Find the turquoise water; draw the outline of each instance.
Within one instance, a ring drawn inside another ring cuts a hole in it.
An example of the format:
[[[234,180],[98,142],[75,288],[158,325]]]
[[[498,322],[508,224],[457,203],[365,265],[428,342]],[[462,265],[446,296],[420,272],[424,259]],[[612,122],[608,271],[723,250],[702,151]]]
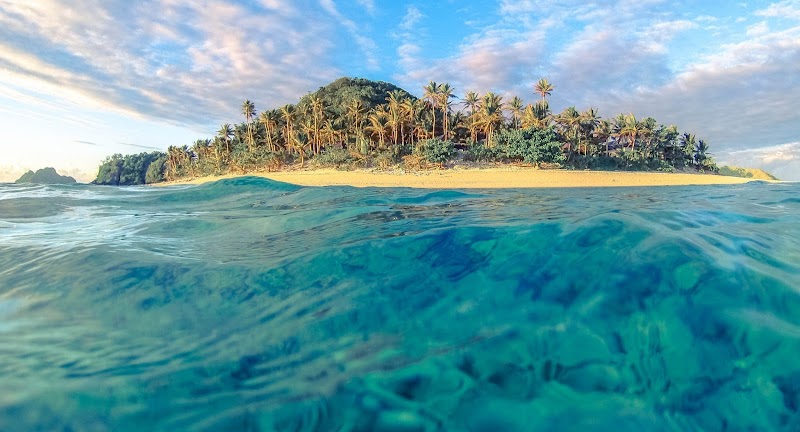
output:
[[[755,184],[737,186],[458,191],[427,191],[406,189],[302,188],[253,177],[198,186],[163,188],[0,185],[0,431],[587,431],[800,430],[800,184]]]

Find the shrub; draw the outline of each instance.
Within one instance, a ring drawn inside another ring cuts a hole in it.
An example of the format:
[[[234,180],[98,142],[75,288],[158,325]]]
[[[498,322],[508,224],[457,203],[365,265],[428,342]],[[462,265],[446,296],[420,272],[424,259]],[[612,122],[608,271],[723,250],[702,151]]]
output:
[[[517,130],[506,130],[498,132],[493,138],[496,145],[495,151],[500,155],[511,160],[523,161],[530,164],[549,163],[563,163],[566,159],[562,149],[562,145],[554,131],[550,128],[546,129],[530,128]]]
[[[418,151],[424,159],[431,163],[443,164],[455,157],[456,153],[454,144],[450,141],[443,141],[435,138],[422,141],[417,148]]]
[[[464,154],[464,160],[474,162],[491,162],[500,159],[496,148],[489,148],[483,143],[474,143],[468,147]]]
[[[316,164],[321,167],[332,167],[339,168],[343,166],[348,166],[355,161],[348,150],[340,148],[328,148],[314,158]]]

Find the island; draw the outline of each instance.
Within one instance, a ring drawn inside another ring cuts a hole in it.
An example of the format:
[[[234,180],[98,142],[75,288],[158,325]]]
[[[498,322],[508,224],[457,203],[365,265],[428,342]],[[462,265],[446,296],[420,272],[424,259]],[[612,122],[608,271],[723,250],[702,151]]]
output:
[[[53,167],[45,167],[34,172],[31,170],[28,171],[15,181],[15,183],[52,184],[72,184],[76,183],[75,177],[59,175]]]
[[[167,151],[111,156],[101,164],[94,184],[111,185],[167,184],[210,181],[234,176],[259,175],[301,184],[372,186],[452,187],[618,186],[739,183],[753,179],[721,176],[705,140],[649,117],[639,119],[632,113],[602,119],[596,109],[569,107],[558,113],[551,111],[548,99],[556,87],[543,77],[532,86],[535,100],[526,104],[518,95],[505,99],[499,94],[468,91],[459,99],[450,83],[429,82],[419,98],[391,83],[344,77],[306,95],[297,102],[258,113],[254,103],[246,99],[241,106],[242,123],[223,123],[214,137],[199,139],[190,145],[170,146]]]

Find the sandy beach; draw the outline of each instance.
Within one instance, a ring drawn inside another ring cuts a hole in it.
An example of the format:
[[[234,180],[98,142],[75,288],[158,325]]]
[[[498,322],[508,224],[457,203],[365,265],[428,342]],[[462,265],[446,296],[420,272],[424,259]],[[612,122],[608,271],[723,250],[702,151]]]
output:
[[[729,184],[742,184],[753,180],[743,178],[703,174],[673,173],[546,170],[517,167],[502,167],[502,168],[456,169],[404,172],[359,170],[353,171],[342,171],[331,169],[303,170],[252,173],[246,175],[262,177],[278,181],[305,186],[401,187],[433,189],[510,188],[607,187],[662,186]],[[157,184],[161,186],[199,184],[230,178],[241,177],[241,175],[230,174],[226,175],[201,177]]]

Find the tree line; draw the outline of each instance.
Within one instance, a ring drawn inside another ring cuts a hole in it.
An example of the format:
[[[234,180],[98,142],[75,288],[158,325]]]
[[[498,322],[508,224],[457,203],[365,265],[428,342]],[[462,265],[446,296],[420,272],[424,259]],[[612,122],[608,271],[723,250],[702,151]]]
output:
[[[223,123],[214,137],[197,140],[190,145],[169,147],[166,153],[145,153],[127,156],[113,155],[100,166],[97,184],[139,184],[197,176],[272,170],[294,163],[304,165],[309,161],[317,166],[357,167],[402,165],[416,167],[434,164],[441,166],[459,160],[479,162],[519,162],[548,167],[671,171],[680,170],[717,171],[706,142],[673,126],[666,126],[649,117],[640,119],[629,113],[603,119],[593,107],[579,112],[573,105],[556,114],[551,111],[548,100],[555,88],[546,78],[540,79],[532,89],[536,100],[526,104],[517,95],[506,100],[499,94],[468,91],[459,100],[451,84],[431,82],[423,88],[420,99],[391,83],[355,78],[342,78],[301,98],[297,103],[258,112],[253,102],[246,100],[241,105],[242,123]]]

